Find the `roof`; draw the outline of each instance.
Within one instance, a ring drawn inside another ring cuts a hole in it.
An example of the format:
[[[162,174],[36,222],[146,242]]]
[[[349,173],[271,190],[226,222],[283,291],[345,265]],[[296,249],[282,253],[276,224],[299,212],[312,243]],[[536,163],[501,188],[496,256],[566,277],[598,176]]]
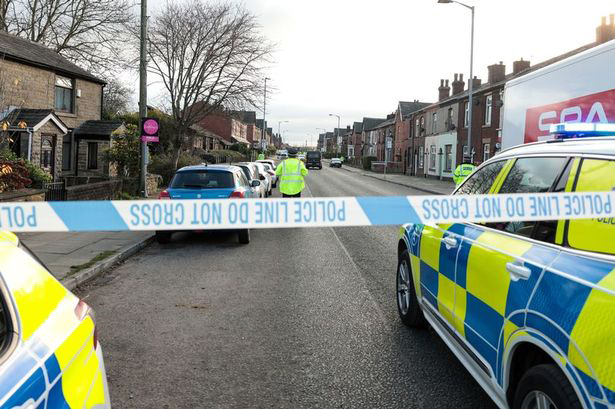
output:
[[[361,133],[363,129],[363,123],[361,122],[354,122],[353,125],[353,132],[356,133]]]
[[[371,129],[378,129],[393,125],[394,125],[396,121],[395,118],[391,118],[386,120],[385,120],[373,128]]]
[[[383,118],[363,118],[363,123],[362,121],[363,127],[363,131],[367,131],[375,129],[379,124],[387,120]]]
[[[210,165],[203,164],[199,165],[193,165],[184,167],[177,170],[177,172],[180,172],[194,170],[204,170],[208,169],[221,170],[227,170],[231,171],[233,170],[237,170],[241,171],[241,170],[238,166],[226,164],[214,164]]]
[[[402,115],[402,119],[406,119],[408,117],[413,113],[432,104],[433,103],[427,103],[416,101],[411,102],[405,101],[399,101],[399,109]]]
[[[107,136],[111,135],[114,131],[123,126],[123,122],[118,120],[89,120],[84,122],[78,127],[73,131],[75,136],[83,135],[94,136]]]
[[[581,138],[539,142],[521,145],[504,150],[494,157],[500,159],[512,156],[542,154],[578,155],[582,154],[615,156],[615,137],[604,137]]]
[[[55,125],[65,133],[68,131],[67,126],[57,116],[53,110],[49,109],[34,109],[18,108],[10,112],[6,117],[6,119],[12,127],[16,127],[21,121],[25,122],[27,127],[32,128],[36,131],[38,129],[50,120],[55,123]]]
[[[245,124],[256,124],[256,112],[254,111],[230,111],[231,115],[238,118],[239,120]]]
[[[61,73],[85,79],[100,84],[105,84],[105,81],[96,77],[87,71],[74,64],[53,50],[46,47],[38,43],[0,31],[0,55],[5,58],[15,61],[47,69]]]

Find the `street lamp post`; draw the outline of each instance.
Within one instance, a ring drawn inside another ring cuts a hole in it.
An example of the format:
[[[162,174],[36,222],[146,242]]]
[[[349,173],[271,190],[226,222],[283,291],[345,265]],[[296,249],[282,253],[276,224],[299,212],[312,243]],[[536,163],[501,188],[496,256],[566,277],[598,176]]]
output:
[[[263,116],[263,125],[261,135],[261,152],[264,152],[265,143],[266,127],[266,109],[267,87],[267,81],[271,79],[272,78],[266,77],[265,76],[264,83],[264,95]]]
[[[280,130],[281,123],[288,123],[291,121],[286,120],[284,121],[278,121],[278,135],[281,135]]]
[[[470,59],[469,95],[468,100],[468,132],[467,137],[468,155],[473,163],[472,135],[473,101],[473,67],[474,33],[474,25],[475,7],[471,6],[455,0],[438,0],[438,3],[442,4],[455,3],[465,7],[471,11],[471,36]]]
[[[340,115],[334,114],[329,114],[330,117],[337,117],[338,123],[338,125],[336,129],[336,141],[337,149],[340,149],[339,142],[340,144],[339,137],[339,132],[341,119]],[[338,152],[339,154],[339,151]]]

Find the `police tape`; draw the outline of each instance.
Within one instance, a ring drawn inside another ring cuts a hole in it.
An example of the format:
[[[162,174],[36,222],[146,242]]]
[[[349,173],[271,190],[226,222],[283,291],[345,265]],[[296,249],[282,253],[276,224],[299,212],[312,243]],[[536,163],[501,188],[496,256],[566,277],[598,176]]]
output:
[[[615,221],[613,205],[615,201],[615,192],[584,192],[578,193],[504,194],[500,195],[408,196],[302,198],[233,200],[229,199],[107,201],[34,202],[6,203],[0,204],[0,229],[18,232],[110,231],[191,230],[320,227],[401,225],[407,223],[427,224],[465,222],[496,222],[575,219],[598,219]]]

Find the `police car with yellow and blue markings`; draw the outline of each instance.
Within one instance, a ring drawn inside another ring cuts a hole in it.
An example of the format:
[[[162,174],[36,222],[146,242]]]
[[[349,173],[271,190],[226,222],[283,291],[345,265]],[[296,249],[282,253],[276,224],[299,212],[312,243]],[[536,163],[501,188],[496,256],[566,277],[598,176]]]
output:
[[[19,241],[15,235],[0,231],[0,408],[15,409],[75,409],[79,408],[98,409],[110,407],[106,376],[101,348],[97,340],[93,313],[86,304],[61,285]]]
[[[398,246],[397,301],[399,314],[404,324],[416,328],[430,324],[500,408],[539,408],[615,408],[615,219],[591,219],[474,224],[464,223],[431,226],[410,224],[402,227]],[[457,188],[454,195],[610,191],[615,189],[615,136],[592,137],[596,134],[615,135],[596,126],[584,127],[580,130],[568,125],[556,129],[559,139],[511,148],[484,163]]]

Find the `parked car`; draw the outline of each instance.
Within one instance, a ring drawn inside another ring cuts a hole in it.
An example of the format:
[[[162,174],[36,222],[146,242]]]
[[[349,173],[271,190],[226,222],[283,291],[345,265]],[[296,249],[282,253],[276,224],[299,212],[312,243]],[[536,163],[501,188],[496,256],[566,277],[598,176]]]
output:
[[[306,155],[303,153],[299,153],[297,156],[298,159],[305,162],[306,160]]]
[[[271,176],[272,180],[272,187],[275,188],[277,187],[277,182],[278,178],[275,172],[275,168],[270,164],[265,162],[263,162],[264,167],[265,166],[267,173]]]
[[[258,167],[254,163],[246,162],[234,163],[234,165],[240,167],[243,171],[246,177],[249,181],[256,179],[260,180],[260,175]],[[266,183],[262,183],[256,188],[259,192],[258,197],[263,198],[267,198]]]
[[[0,231],[0,408],[69,408],[68,402],[75,408],[110,408],[110,403],[102,349],[97,336],[97,329],[93,312],[87,304],[65,288],[25,246],[14,234]]]
[[[335,167],[340,168],[342,167],[342,163],[341,159],[337,158],[332,158],[330,161],[330,167]]]
[[[267,159],[263,160],[258,160],[257,162],[263,163],[265,164],[269,164],[271,168],[272,171],[273,169],[272,179],[273,177],[273,188],[277,187],[277,176],[275,175],[276,165],[275,161],[271,159]]]
[[[470,222],[430,226],[411,223],[403,226],[398,247],[397,289],[396,300],[401,321],[408,326],[422,328],[430,324],[500,408],[603,408],[615,406],[615,219],[602,219],[489,223],[479,224]],[[611,191],[615,185],[615,137],[566,139],[518,146],[505,151],[484,163],[457,188],[454,194],[514,194],[519,193]],[[581,124],[586,135],[588,124]]]
[[[320,151],[308,151],[306,155],[306,168],[315,168],[322,169],[322,164],[321,160],[322,156]]]
[[[233,165],[197,165],[182,168],[177,171],[172,179],[168,188],[160,193],[159,199],[169,199],[173,200],[182,199],[243,199],[259,197],[261,180],[249,180],[241,167]],[[156,240],[162,244],[170,242],[174,231],[156,231]],[[238,239],[241,244],[248,244],[250,240],[250,234],[249,229],[238,230]]]
[[[256,162],[252,162],[258,167],[260,175],[264,178],[259,179],[264,183],[265,183],[266,187],[267,196],[270,196],[272,192],[273,183],[273,179],[271,175],[267,171],[263,163]]]

